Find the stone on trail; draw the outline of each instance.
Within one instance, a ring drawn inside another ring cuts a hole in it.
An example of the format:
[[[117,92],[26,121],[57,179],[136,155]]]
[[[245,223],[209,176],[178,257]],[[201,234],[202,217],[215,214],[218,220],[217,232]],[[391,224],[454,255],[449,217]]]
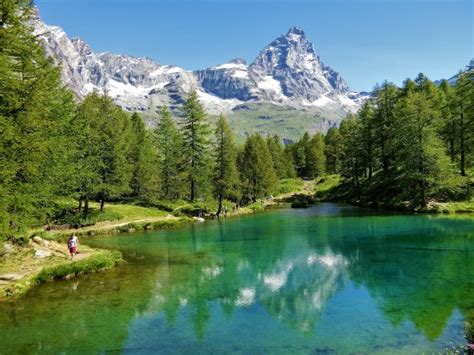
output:
[[[53,255],[51,251],[40,250],[36,250],[35,253],[34,257],[38,259],[47,258]]]

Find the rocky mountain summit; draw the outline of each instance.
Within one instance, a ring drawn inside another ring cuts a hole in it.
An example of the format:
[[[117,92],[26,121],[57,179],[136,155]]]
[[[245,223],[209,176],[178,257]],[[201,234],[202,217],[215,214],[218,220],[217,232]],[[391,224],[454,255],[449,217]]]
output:
[[[149,58],[138,58],[126,55],[104,52],[95,54],[86,42],[78,38],[70,39],[60,27],[46,25],[37,14],[32,21],[33,30],[42,38],[47,54],[54,57],[61,66],[64,81],[80,99],[94,90],[105,91],[125,110],[153,112],[165,103],[173,109],[180,106],[190,91],[194,88],[210,114],[233,112],[248,103],[261,103],[291,107],[299,110],[324,108],[328,112],[337,112],[336,116],[340,116],[347,112],[356,110],[364,96],[350,91],[341,75],[322,62],[301,28],[293,27],[286,34],[279,37],[264,48],[249,66],[243,59],[235,59],[221,65],[203,70],[189,71],[176,66],[162,65]]]

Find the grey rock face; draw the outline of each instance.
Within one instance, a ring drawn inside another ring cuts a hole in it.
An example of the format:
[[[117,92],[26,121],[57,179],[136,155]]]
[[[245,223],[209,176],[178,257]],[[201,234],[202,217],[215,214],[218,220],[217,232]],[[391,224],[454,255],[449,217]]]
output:
[[[193,72],[174,66],[161,65],[149,58],[139,58],[109,53],[94,53],[86,42],[78,38],[70,39],[61,28],[46,25],[38,16],[31,21],[35,32],[39,34],[43,41],[46,53],[54,58],[61,65],[63,80],[74,92],[79,99],[95,90],[107,92],[117,104],[128,110],[155,111],[157,107],[165,104],[175,107],[180,106],[189,92],[194,89],[198,92],[199,98],[210,113],[230,112],[234,108],[247,102],[263,102],[301,108],[325,106],[329,109],[348,111],[357,109],[362,99],[357,93],[351,93],[341,75],[322,63],[302,29],[295,27],[291,28],[286,35],[279,37],[263,49],[250,66],[242,59],[236,59],[218,66]]]

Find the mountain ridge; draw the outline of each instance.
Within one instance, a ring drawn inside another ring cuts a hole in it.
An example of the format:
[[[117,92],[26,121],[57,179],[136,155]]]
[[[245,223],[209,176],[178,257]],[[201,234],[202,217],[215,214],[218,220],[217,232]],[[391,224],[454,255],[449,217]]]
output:
[[[317,110],[323,106],[326,111],[337,112],[335,116],[341,116],[345,113],[357,110],[365,96],[355,92],[351,92],[340,74],[324,64],[301,28],[292,26],[285,35],[281,35],[262,49],[252,63],[248,64],[243,59],[237,58],[225,63],[205,69],[192,71],[174,65],[162,65],[150,58],[103,52],[94,52],[87,42],[77,37],[69,38],[61,27],[47,25],[41,19],[37,8],[31,22],[33,29],[43,42],[47,55],[54,57],[61,66],[63,79],[79,99],[95,90],[107,92],[124,110],[152,112],[164,104],[177,109],[191,90],[196,90],[207,111],[212,114],[225,113],[232,113],[233,109],[245,103],[262,103],[287,106],[301,110]]]

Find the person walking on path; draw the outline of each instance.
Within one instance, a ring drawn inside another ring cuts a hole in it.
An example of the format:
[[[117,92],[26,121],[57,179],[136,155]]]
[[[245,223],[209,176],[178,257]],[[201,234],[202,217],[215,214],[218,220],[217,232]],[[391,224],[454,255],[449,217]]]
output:
[[[79,242],[77,236],[73,233],[69,239],[68,242],[68,246],[69,252],[71,256],[71,259],[72,261],[77,252],[77,247]]]

